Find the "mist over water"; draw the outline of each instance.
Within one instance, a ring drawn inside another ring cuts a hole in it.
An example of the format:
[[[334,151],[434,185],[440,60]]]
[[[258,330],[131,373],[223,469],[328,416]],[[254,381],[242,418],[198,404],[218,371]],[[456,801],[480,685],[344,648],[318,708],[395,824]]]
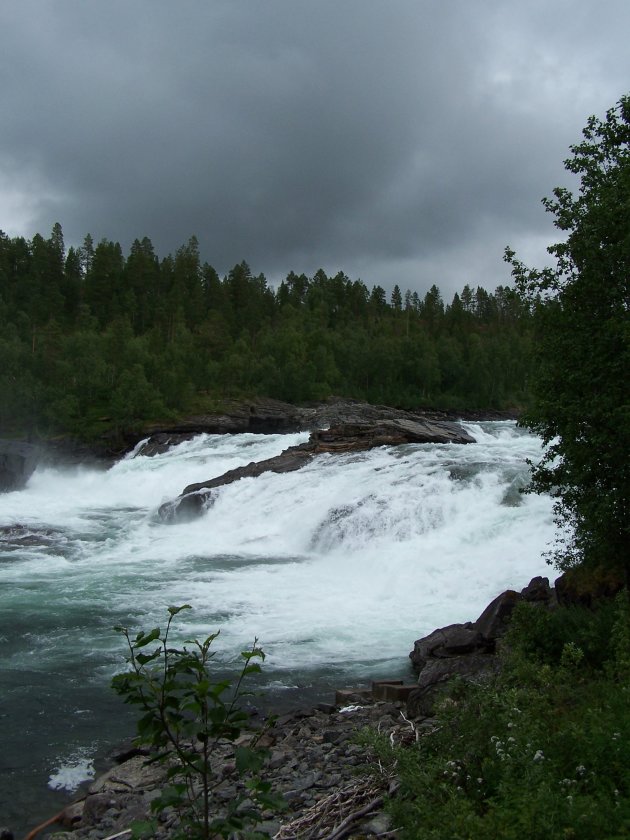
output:
[[[38,469],[23,491],[0,495],[0,709],[3,745],[0,757],[0,814],[15,830],[36,824],[26,808],[36,803],[44,817],[60,807],[54,799],[93,772],[93,760],[132,730],[132,719],[107,685],[125,657],[120,638],[111,630],[116,623],[142,629],[163,623],[166,605],[191,603],[180,631],[181,639],[221,629],[218,646],[226,664],[257,636],[267,655],[264,680],[274,699],[296,698],[295,688],[328,693],[333,685],[408,673],[407,654],[416,638],[443,624],[475,619],[491,598],[506,588],[522,588],[534,574],[549,574],[542,553],[554,535],[549,498],[519,494],[527,478],[526,458],[539,459],[539,441],[507,422],[464,425],[478,442],[470,445],[410,445],[342,455],[320,455],[299,472],[244,479],[220,489],[213,505],[201,518],[186,524],[164,524],[155,513],[162,502],[179,494],[185,485],[211,478],[248,462],[265,459],[307,439],[307,435],[199,436],[158,457],[128,457],[109,469]]]

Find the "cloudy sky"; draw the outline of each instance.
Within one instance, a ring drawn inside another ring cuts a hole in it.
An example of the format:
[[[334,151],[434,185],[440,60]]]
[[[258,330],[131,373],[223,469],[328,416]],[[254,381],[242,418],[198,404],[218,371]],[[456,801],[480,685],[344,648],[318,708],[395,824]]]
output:
[[[602,114],[630,89],[629,0],[174,0],[4,0],[0,4],[0,228],[10,235],[48,234],[55,220],[61,222],[67,244],[80,244],[85,234],[119,241],[126,252],[133,239],[149,235],[160,257],[174,251],[195,233],[204,258],[222,274],[242,259],[275,283],[291,270],[312,274],[319,267],[391,289],[394,283],[422,292],[435,282],[447,296],[467,283],[493,288],[510,280],[501,254],[508,243],[528,262],[540,265],[555,231],[539,200],[557,184],[570,183],[561,163],[591,113]]]

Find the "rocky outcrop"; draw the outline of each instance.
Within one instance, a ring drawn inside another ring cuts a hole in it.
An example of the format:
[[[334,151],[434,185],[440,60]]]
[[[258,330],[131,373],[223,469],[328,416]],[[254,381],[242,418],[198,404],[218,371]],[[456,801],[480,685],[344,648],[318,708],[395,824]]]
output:
[[[144,438],[148,438],[136,451],[136,455],[151,456],[165,452],[170,448],[200,433],[214,434],[259,433],[283,433],[320,430],[324,428],[367,425],[373,427],[408,426],[434,427],[433,436],[437,435],[439,426],[456,426],[456,421],[445,412],[433,411],[413,412],[351,400],[331,400],[312,406],[296,406],[276,400],[258,398],[250,401],[224,400],[218,413],[193,415],[173,424],[159,426],[154,424],[144,428],[141,435],[129,438],[129,445],[134,446]]]
[[[352,423],[346,422],[324,430],[313,431],[309,442],[316,452],[334,452],[361,451],[384,445],[399,445],[407,443],[454,443],[459,444],[474,443],[474,438],[466,433],[458,424],[451,422],[429,420],[425,418],[412,419],[404,417],[376,421],[366,420]]]
[[[256,477],[266,472],[285,473],[300,469],[315,456],[324,453],[342,453],[367,450],[379,446],[390,446],[408,443],[456,443],[461,444],[475,442],[458,424],[438,421],[419,420],[413,421],[406,417],[376,422],[359,422],[343,424],[329,429],[313,431],[307,442],[287,449],[278,456],[231,470],[222,475],[204,482],[188,485],[178,498],[162,505],[158,511],[164,521],[183,521],[193,517],[213,503],[215,489],[244,478]]]
[[[313,457],[313,452],[297,446],[289,448],[278,456],[258,462],[252,462],[244,466],[228,471],[222,475],[204,482],[189,485],[185,488],[177,499],[167,502],[160,506],[159,511],[160,516],[165,522],[186,521],[196,516],[213,503],[215,490],[220,487],[234,482],[243,478],[256,477],[266,472],[284,473],[298,470]]]
[[[27,443],[9,440],[0,440],[0,492],[5,492],[23,488],[34,471],[37,465],[39,457],[39,451],[37,447]]]
[[[201,433],[214,434],[264,433],[268,434],[301,431],[304,427],[302,410],[296,406],[274,399],[257,398],[250,400],[240,400],[224,399],[216,412],[192,415],[172,424],[164,425],[151,424],[143,429],[142,436],[151,438],[136,454],[149,455],[158,454],[167,448]]]
[[[557,603],[555,590],[551,588],[547,578],[535,577],[520,593],[510,590],[503,592],[489,604],[475,621],[462,624],[454,624],[436,630],[415,642],[413,651],[409,654],[414,669],[419,673],[417,687],[408,695],[407,708],[410,715],[417,718],[432,714],[436,700],[446,683],[456,675],[468,679],[478,679],[497,671],[499,662],[496,652],[498,642],[508,629],[511,614],[518,603],[524,601],[552,609]]]

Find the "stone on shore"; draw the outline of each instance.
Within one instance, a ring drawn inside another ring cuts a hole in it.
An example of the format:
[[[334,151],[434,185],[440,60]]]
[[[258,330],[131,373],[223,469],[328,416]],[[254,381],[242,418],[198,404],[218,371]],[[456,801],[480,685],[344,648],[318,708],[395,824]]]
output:
[[[547,578],[536,577],[519,593],[509,589],[496,597],[482,612],[476,621],[452,625],[437,629],[427,636],[417,640],[409,655],[414,669],[419,673],[417,687],[408,696],[407,709],[410,716],[416,718],[432,714],[437,700],[448,681],[457,676],[470,680],[487,678],[499,669],[499,660],[496,654],[497,644],[507,631],[512,613],[516,605],[522,601],[539,605],[543,608],[552,608],[557,604],[555,592],[550,586]]]

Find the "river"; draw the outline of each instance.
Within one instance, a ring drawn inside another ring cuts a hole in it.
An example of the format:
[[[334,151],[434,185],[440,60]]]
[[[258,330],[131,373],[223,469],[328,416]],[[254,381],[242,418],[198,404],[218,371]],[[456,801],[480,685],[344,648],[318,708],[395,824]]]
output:
[[[330,699],[333,688],[381,677],[410,676],[407,655],[415,639],[446,623],[473,620],[493,597],[506,588],[523,588],[533,575],[550,573],[542,555],[554,534],[550,499],[518,492],[527,480],[526,459],[540,458],[540,441],[508,421],[464,425],[478,442],[468,445],[410,445],[342,455],[320,455],[300,471],[281,475],[271,473],[222,487],[214,506],[193,523],[164,524],[157,515],[157,507],[190,483],[202,481],[244,464],[268,458],[308,438],[308,434],[199,436],[155,457],[128,456],[110,468],[38,468],[24,490],[0,495],[0,718],[2,725],[0,760],[0,822],[20,833],[61,808],[78,784],[93,775],[106,751],[134,731],[131,713],[108,688],[111,676],[124,665],[124,651],[114,624],[146,629],[163,622],[167,605],[190,603],[178,631],[180,639],[221,629],[217,644],[222,669],[257,637],[266,654],[263,687],[271,701],[285,705],[319,697]]]

